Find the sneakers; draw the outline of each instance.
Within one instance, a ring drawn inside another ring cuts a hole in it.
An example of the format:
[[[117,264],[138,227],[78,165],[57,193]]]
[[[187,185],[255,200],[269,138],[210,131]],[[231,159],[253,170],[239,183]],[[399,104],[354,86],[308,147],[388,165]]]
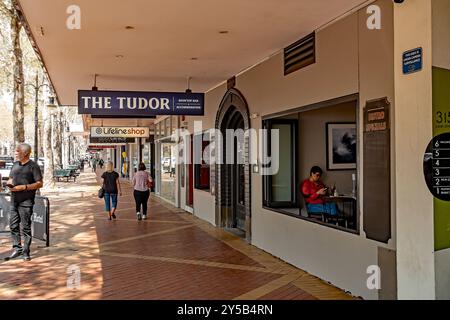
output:
[[[141,213],[139,212],[137,212],[137,217],[138,221],[141,221],[142,219]]]
[[[30,255],[26,253],[22,255],[24,256],[21,258],[25,261],[30,261],[31,259]]]
[[[10,256],[4,258],[5,261],[8,261],[16,258],[22,255],[22,252],[17,250],[14,250],[10,255]]]
[[[143,215],[143,220],[147,220],[147,215]]]

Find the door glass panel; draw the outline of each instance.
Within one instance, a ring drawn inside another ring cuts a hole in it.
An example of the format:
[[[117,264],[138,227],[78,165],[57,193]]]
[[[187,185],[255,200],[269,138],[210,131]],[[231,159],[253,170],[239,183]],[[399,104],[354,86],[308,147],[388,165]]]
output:
[[[272,146],[272,154],[279,153],[279,169],[277,174],[273,175],[272,180],[272,189],[273,201],[287,202],[292,200],[291,197],[293,189],[292,180],[293,171],[292,170],[292,144],[291,125],[287,124],[273,124],[272,129],[279,130],[279,150],[274,150],[275,146]]]

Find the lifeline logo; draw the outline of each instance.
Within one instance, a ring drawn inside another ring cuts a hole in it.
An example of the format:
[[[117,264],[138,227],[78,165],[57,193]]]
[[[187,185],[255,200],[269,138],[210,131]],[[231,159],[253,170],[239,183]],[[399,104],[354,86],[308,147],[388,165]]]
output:
[[[150,133],[148,127],[91,127],[91,137],[95,138],[96,137],[104,137],[125,138],[148,138]]]

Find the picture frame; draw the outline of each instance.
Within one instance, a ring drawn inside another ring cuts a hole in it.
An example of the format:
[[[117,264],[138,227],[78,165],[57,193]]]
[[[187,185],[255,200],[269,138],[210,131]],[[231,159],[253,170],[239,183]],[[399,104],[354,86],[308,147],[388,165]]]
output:
[[[356,123],[326,123],[326,154],[327,170],[331,171],[342,170],[356,170],[357,162],[357,136]]]

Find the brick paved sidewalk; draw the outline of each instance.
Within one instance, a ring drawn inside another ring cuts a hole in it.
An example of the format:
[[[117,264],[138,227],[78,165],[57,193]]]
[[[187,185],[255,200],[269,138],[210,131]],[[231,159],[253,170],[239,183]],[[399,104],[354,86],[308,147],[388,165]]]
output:
[[[103,210],[103,200],[97,198],[98,183],[93,173],[82,173],[77,182],[58,183],[59,191],[46,194],[51,202],[50,249],[38,241],[33,241],[32,254],[33,260],[29,262],[18,260],[4,262],[2,258],[9,253],[10,247],[9,237],[2,236],[0,246],[0,299],[187,299],[191,300],[240,299],[296,300],[311,299],[352,299],[347,294],[298,269],[283,262],[230,234],[214,227],[203,221],[152,196],[149,208],[149,220],[137,222],[131,188],[128,183],[123,184],[123,196],[118,199],[117,221],[109,221]],[[71,270],[80,270],[80,288],[67,287],[75,277]]]

